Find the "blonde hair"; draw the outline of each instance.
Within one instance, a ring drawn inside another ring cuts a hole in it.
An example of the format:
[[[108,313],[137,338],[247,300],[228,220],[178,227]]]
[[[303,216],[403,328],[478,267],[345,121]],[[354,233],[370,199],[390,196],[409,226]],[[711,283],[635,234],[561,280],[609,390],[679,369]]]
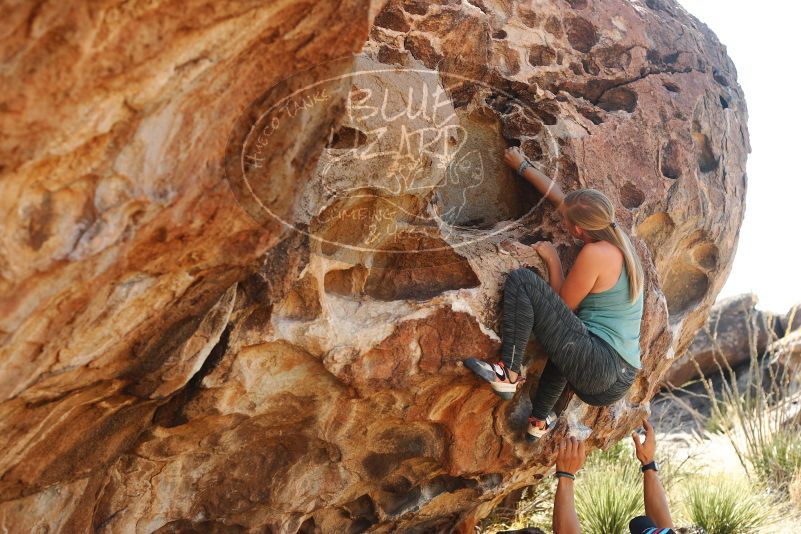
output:
[[[606,241],[618,247],[624,255],[624,259],[628,274],[630,302],[636,301],[643,288],[644,280],[643,270],[638,256],[629,238],[615,221],[615,212],[611,201],[600,191],[588,188],[573,191],[567,194],[564,199],[566,216],[571,223],[580,228],[591,238]]]

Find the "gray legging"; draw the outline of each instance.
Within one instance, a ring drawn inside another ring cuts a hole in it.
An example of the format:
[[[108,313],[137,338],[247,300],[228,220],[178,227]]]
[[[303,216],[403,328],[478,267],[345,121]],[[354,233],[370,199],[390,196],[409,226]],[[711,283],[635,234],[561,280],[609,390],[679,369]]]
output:
[[[588,330],[586,326],[566,305],[559,295],[536,273],[526,268],[520,268],[509,273],[504,288],[501,353],[504,364],[512,370],[519,373],[526,346],[532,332],[550,357],[540,379],[532,405],[532,416],[544,420],[553,407],[568,383],[582,401],[594,406],[608,405],[622,398],[632,385],[637,369],[626,362],[607,342]]]

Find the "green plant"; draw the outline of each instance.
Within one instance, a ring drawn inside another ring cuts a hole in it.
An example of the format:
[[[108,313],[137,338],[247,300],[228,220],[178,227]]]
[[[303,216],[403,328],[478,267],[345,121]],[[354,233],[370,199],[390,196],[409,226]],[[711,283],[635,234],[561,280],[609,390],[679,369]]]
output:
[[[781,498],[786,498],[790,481],[801,466],[801,427],[798,421],[798,404],[799,378],[781,367],[769,364],[765,360],[754,357],[751,361],[749,372],[745,380],[739,382],[731,369],[729,381],[724,381],[720,396],[714,396],[709,381],[704,381],[712,400],[712,418],[729,421],[721,429],[731,443],[747,473]]]
[[[611,445],[605,450],[598,449],[592,452],[588,457],[585,466],[586,470],[596,467],[617,466],[623,463],[629,463],[636,461],[633,447],[627,438]]]
[[[789,493],[789,486],[795,476],[801,468],[801,436],[796,433],[798,429],[790,430],[782,428],[757,443],[749,453],[748,458],[758,478],[770,489],[778,492],[783,496]]]
[[[579,474],[576,486],[576,507],[580,522],[585,531],[600,534],[611,534],[628,533],[628,522],[634,517],[643,513],[642,477],[631,440],[628,437],[610,446],[607,450],[595,450],[588,458],[585,466]],[[669,455],[667,451],[660,450],[660,480],[668,493],[689,475],[687,464],[690,458],[679,461]]]
[[[628,523],[633,517],[642,514],[642,484],[637,462],[634,460],[633,447],[622,440],[605,451],[597,451],[591,454],[584,469],[580,473],[576,486],[576,509],[581,524],[585,531],[600,534],[620,534],[628,531]]]
[[[702,528],[707,534],[750,534],[770,524],[775,513],[775,508],[772,502],[765,494],[756,492],[744,481],[737,479],[721,478],[716,480],[694,480],[686,483],[683,504],[684,513],[694,526]]]
[[[585,472],[582,476],[576,490],[576,509],[582,526],[586,531],[601,534],[621,534],[627,531],[628,522],[634,517],[642,514],[642,496],[641,481],[624,468],[616,468],[611,466],[604,469],[595,469]]]
[[[753,396],[740,396],[735,399],[725,394],[718,397],[704,425],[704,429],[710,433],[723,434],[734,431],[737,420],[743,416],[752,417],[757,413],[758,404]]]

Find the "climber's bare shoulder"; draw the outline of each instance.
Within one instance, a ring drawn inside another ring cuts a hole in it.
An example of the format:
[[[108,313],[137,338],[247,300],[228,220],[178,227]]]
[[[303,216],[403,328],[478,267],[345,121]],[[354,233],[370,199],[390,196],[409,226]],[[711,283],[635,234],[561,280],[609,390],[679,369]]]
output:
[[[603,257],[603,251],[596,248],[588,248],[590,244],[583,246],[576,259],[572,267],[567,274],[559,292],[560,296],[571,310],[575,310],[581,302],[592,289],[595,285],[598,278],[600,267],[600,263]]]
[[[616,246],[606,241],[599,241],[583,245],[580,255],[585,253],[596,270],[596,280],[591,292],[598,292],[606,290],[614,286],[618,279],[623,265],[624,259],[622,251]]]
[[[603,241],[585,244],[579,253],[560,290],[560,295],[570,309],[575,310],[581,302],[589,293],[602,291],[614,285],[622,267],[622,254],[619,249],[610,243]]]
[[[607,260],[622,259],[622,254],[619,248],[613,244],[607,241],[600,240],[593,242],[584,244],[579,254],[583,254],[593,258],[593,259],[602,261]]]

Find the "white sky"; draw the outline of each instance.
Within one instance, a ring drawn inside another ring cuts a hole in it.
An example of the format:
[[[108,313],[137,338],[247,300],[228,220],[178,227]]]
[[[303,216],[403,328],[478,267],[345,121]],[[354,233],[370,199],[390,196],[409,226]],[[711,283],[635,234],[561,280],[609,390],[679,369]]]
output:
[[[801,81],[799,60],[801,53],[801,7],[794,1],[763,0],[758,2],[739,0],[678,0],[685,8],[712,29],[727,49],[737,68],[738,80],[744,91],[749,114],[749,128],[752,151],[747,164],[748,179],[745,216],[733,267],[726,284],[717,299],[744,292],[754,292],[759,298],[759,308],[784,313],[792,304],[801,303],[801,252],[801,174],[799,170],[801,151]]]

